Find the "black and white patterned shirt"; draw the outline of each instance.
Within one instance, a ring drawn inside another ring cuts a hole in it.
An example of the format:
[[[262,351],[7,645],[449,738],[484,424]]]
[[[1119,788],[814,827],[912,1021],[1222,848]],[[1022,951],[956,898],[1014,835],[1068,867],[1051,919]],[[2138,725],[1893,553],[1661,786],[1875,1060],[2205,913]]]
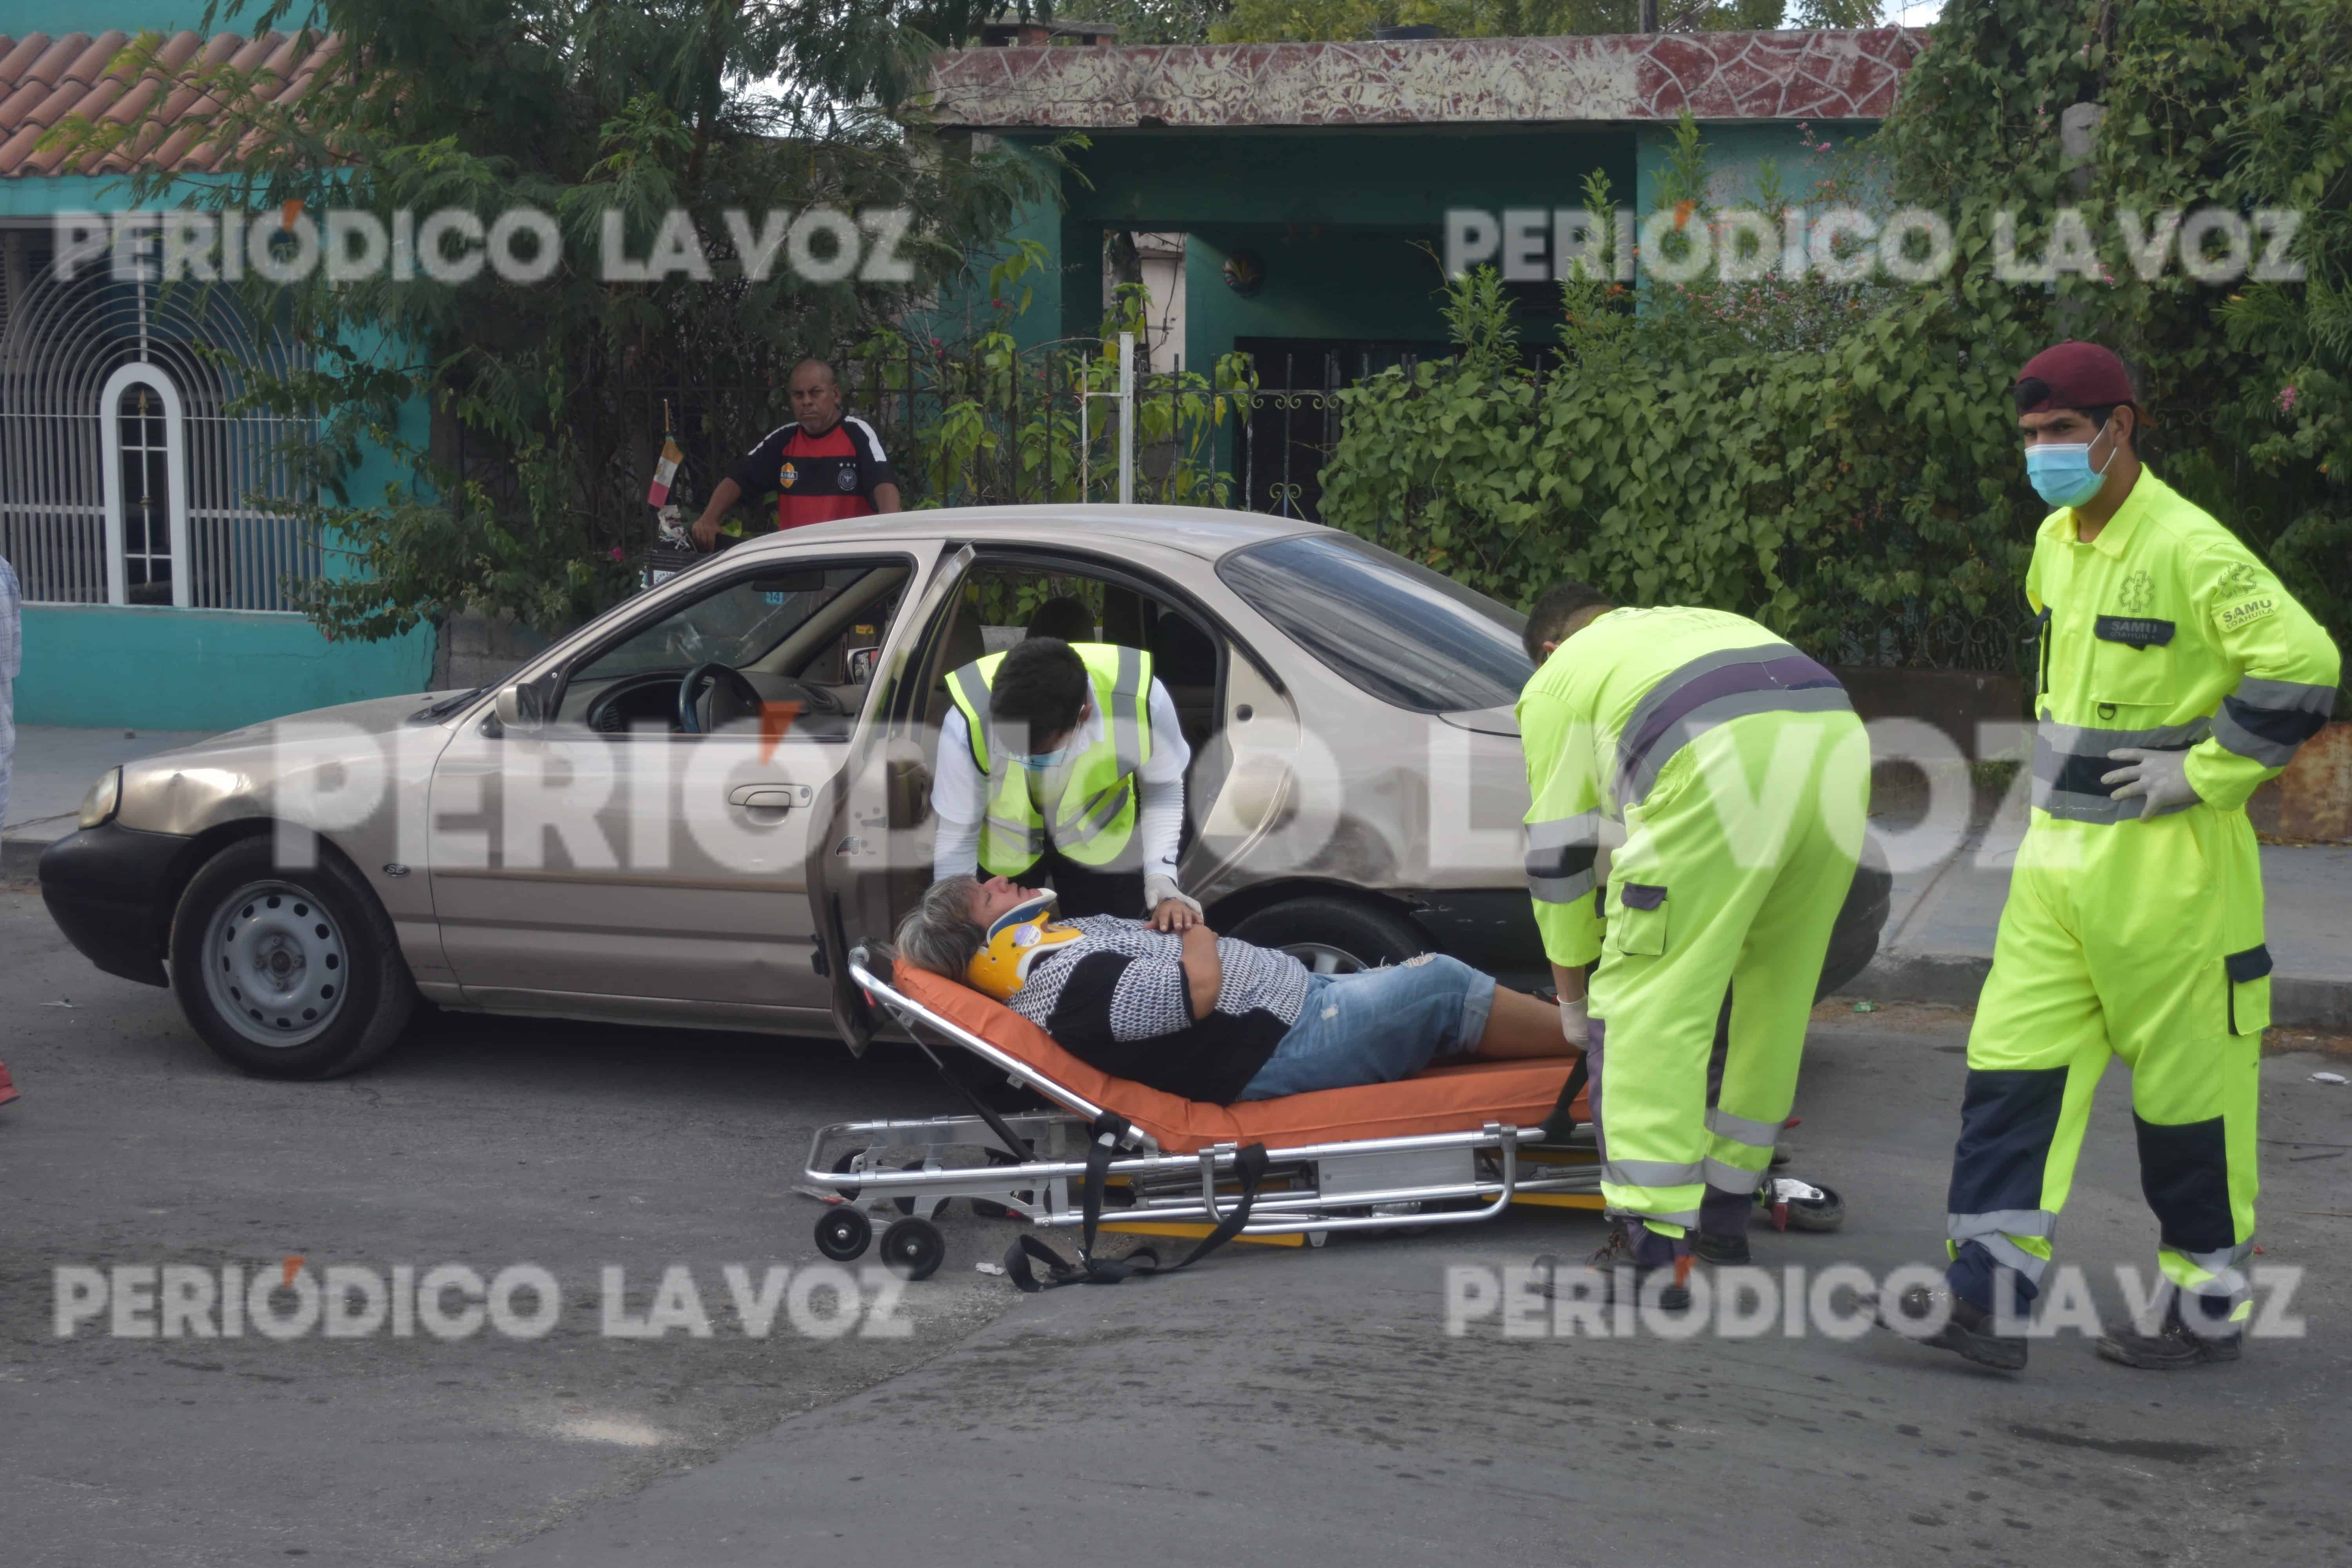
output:
[[[1062,944],[1038,958],[1009,1005],[1077,1057],[1102,1070],[1192,1100],[1224,1104],[1234,1101],[1303,1012],[1309,976],[1303,963],[1286,953],[1223,937],[1217,943],[1223,979],[1214,1007],[1206,1018],[1194,1019],[1181,959],[1181,938],[1112,915],[1069,920],[1085,933],[1081,940]]]

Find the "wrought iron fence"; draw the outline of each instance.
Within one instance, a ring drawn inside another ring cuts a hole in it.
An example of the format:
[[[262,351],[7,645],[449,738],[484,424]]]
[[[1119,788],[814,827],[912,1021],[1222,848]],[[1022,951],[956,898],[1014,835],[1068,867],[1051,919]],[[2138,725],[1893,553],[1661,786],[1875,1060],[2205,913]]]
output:
[[[256,374],[284,375],[308,363],[302,350],[271,323],[256,323],[225,289],[114,279],[104,269],[61,280],[50,268],[47,236],[19,230],[0,235],[0,550],[16,564],[27,600],[72,603],[127,602],[240,610],[289,611],[284,584],[318,577],[323,559],[317,536],[269,504],[298,493],[284,447],[310,437],[309,419],[230,411]]]
[[[1842,620],[1821,641],[1832,662],[1847,665],[1997,671],[2028,677],[2037,674],[2038,646],[2033,620],[2024,616],[1930,614],[1914,607],[1861,614]]]
[[[1068,338],[1027,346],[1011,355],[929,351],[905,341],[835,353],[845,413],[874,426],[911,506],[960,507],[1116,500],[1119,424],[1115,347],[1095,338]],[[1190,372],[1180,362],[1135,376],[1132,416],[1138,429],[1134,498],[1138,502],[1221,506],[1315,520],[1318,515],[1319,473],[1339,437],[1339,390],[1391,364],[1415,363],[1423,345],[1363,344],[1340,347],[1256,344],[1243,378]],[[779,354],[760,379],[638,381],[622,394],[621,423],[636,433],[617,485],[640,496],[667,428],[687,454],[680,496],[698,506],[742,454],[792,417],[786,388],[793,362]]]

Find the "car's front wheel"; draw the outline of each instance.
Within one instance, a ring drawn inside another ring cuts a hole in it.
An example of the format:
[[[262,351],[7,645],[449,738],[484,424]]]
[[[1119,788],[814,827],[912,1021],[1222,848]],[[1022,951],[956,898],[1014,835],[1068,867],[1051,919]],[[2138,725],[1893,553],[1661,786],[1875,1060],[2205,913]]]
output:
[[[1305,895],[1273,905],[1244,918],[1226,934],[1256,945],[1279,949],[1294,954],[1314,973],[1339,975],[1403,961],[1433,949],[1427,935],[1409,919],[1370,904],[1332,895]]]
[[[261,1077],[312,1080],[349,1073],[377,1058],[397,1040],[417,997],[388,915],[354,869],[331,848],[321,846],[310,868],[280,868],[273,858],[271,837],[262,834],[230,845],[200,868],[183,894],[174,918],[171,943],[173,986],[184,1012],[206,1044],[231,1065]]]

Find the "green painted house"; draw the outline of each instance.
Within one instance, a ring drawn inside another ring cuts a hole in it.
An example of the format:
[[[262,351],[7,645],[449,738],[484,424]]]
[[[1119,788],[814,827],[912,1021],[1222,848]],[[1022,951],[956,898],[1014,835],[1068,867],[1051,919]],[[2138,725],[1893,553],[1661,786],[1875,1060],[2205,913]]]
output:
[[[1472,214],[1539,237],[1504,273],[1528,316],[1530,343],[1549,338],[1540,318],[1557,311],[1551,215],[1579,205],[1588,173],[1605,173],[1619,203],[1646,214],[1685,109],[1703,128],[1716,203],[1748,201],[1768,161],[1791,201],[1806,201],[1837,146],[1876,128],[1927,36],[1914,29],[1644,34],[1572,37],[1129,47],[1076,41],[967,49],[944,57],[933,72],[930,111],[939,123],[1033,150],[1079,132],[1056,204],[1032,211],[1013,237],[1039,242],[1054,265],[1017,330],[1028,343],[1095,334],[1104,309],[1106,235],[1142,235],[1143,279],[1151,289],[1151,369],[1206,369],[1234,350],[1251,352],[1263,385],[1302,393],[1296,407],[1259,412],[1231,461],[1253,508],[1313,513],[1315,453],[1331,437],[1328,391],[1405,356],[1442,350],[1449,214]]]
[[[161,98],[160,127],[133,148],[136,156],[201,183],[220,154],[206,140],[201,93],[115,69],[122,48],[142,29],[164,35],[164,61],[267,68],[286,93],[298,93],[330,54],[292,37],[194,33],[203,7],[179,0],[55,0],[38,9],[42,31],[0,35],[0,545],[24,585],[24,666],[14,693],[19,722],[173,729],[222,728],[331,703],[425,689],[431,679],[436,641],[429,628],[379,644],[332,643],[287,603],[285,583],[349,570],[332,538],[314,538],[266,503],[291,493],[284,447],[308,437],[304,423],[232,409],[253,369],[299,366],[305,348],[226,299],[117,274],[109,258],[61,270],[58,252],[73,248],[58,216],[129,210],[124,161],[79,170],[37,143],[64,116],[129,112],[142,92]],[[381,453],[353,475],[355,496],[375,492],[396,475]]]

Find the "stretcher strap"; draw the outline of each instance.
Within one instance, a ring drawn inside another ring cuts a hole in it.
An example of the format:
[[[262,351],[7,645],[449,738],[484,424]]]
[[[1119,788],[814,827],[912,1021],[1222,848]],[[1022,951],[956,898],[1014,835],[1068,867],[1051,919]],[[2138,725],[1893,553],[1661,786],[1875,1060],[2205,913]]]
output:
[[[1105,1111],[1090,1123],[1079,1261],[1069,1263],[1034,1235],[1023,1234],[1008,1249],[1003,1260],[1006,1276],[1025,1294],[1072,1284],[1114,1285],[1132,1276],[1172,1273],[1195,1264],[1239,1234],[1247,1225],[1270,1161],[1263,1143],[1253,1143],[1237,1150],[1234,1164],[1242,1189],[1232,1210],[1181,1261],[1168,1267],[1096,1258],[1094,1249],[1108,1168],[1130,1124],[1114,1112]],[[1045,1266],[1048,1276],[1041,1280],[1032,1267],[1033,1260]]]
[[[1573,1134],[1578,1123],[1572,1109],[1574,1101],[1588,1081],[1590,1060],[1588,1054],[1580,1053],[1565,1081],[1553,1109],[1539,1130],[1539,1141],[1552,1143],[1562,1142]]]

